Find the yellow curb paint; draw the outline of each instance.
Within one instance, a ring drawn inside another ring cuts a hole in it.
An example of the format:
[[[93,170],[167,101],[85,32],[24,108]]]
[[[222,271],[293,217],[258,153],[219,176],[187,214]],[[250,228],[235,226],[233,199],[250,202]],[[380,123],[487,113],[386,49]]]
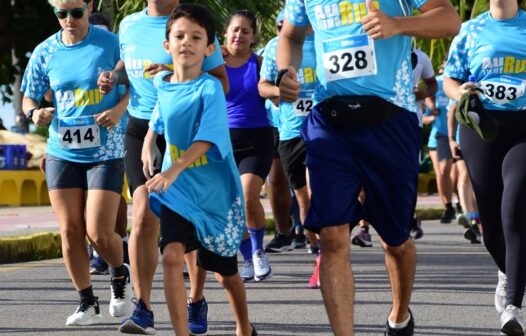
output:
[[[37,260],[48,259],[61,257],[61,243],[60,234],[55,232],[56,233],[39,233],[27,236],[23,236],[0,238],[0,264]]]

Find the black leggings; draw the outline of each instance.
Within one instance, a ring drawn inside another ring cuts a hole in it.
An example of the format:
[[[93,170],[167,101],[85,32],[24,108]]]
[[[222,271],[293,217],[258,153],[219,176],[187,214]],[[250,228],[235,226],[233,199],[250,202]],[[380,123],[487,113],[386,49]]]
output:
[[[526,112],[489,111],[499,124],[499,134],[496,140],[490,143],[484,141],[472,130],[466,127],[460,127],[460,143],[463,157],[467,165],[475,193],[481,220],[485,245],[500,270],[507,275],[507,303],[521,308],[526,284],[526,134]]]

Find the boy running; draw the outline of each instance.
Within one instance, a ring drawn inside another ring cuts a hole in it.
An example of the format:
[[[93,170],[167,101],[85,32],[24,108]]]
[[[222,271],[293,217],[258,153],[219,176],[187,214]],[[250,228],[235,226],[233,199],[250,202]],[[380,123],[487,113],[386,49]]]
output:
[[[154,80],[158,96],[158,102],[151,119],[142,152],[143,169],[146,176],[152,176],[156,159],[155,142],[158,134],[163,134],[167,144],[161,172],[146,182],[150,197],[150,206],[154,214],[160,218],[161,234],[160,246],[163,263],[165,296],[176,335],[188,335],[186,295],[183,277],[184,254],[197,249],[198,264],[204,269],[216,272],[216,279],[225,287],[228,299],[236,320],[236,335],[258,335],[249,322],[245,290],[237,269],[237,252],[244,229],[245,219],[241,185],[230,142],[226,111],[226,103],[221,83],[201,70],[204,57],[211,55],[214,50],[214,33],[213,20],[208,10],[196,5],[180,5],[167,22],[165,48],[172,56],[174,68],[173,72],[162,71]]]

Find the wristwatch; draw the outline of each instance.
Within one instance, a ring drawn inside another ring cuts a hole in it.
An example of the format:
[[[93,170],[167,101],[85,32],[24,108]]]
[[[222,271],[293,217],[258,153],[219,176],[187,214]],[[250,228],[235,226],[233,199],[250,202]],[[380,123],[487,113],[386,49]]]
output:
[[[31,108],[33,109],[29,109],[25,114],[26,118],[28,121],[32,121],[33,114],[34,112],[37,108]]]
[[[279,70],[275,83],[275,85],[279,87],[279,85],[283,77],[288,71],[288,69],[282,69],[280,70]]]

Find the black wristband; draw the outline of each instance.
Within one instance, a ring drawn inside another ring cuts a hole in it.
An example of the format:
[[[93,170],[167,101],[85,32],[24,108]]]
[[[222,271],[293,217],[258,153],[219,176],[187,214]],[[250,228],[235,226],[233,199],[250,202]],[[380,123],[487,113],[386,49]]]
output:
[[[279,87],[279,85],[283,77],[288,71],[288,69],[282,69],[280,70],[279,70],[275,83],[275,85]]]
[[[38,108],[33,108],[29,110],[25,113],[26,120],[27,119],[29,121],[33,120],[32,119],[32,118],[34,111]]]

